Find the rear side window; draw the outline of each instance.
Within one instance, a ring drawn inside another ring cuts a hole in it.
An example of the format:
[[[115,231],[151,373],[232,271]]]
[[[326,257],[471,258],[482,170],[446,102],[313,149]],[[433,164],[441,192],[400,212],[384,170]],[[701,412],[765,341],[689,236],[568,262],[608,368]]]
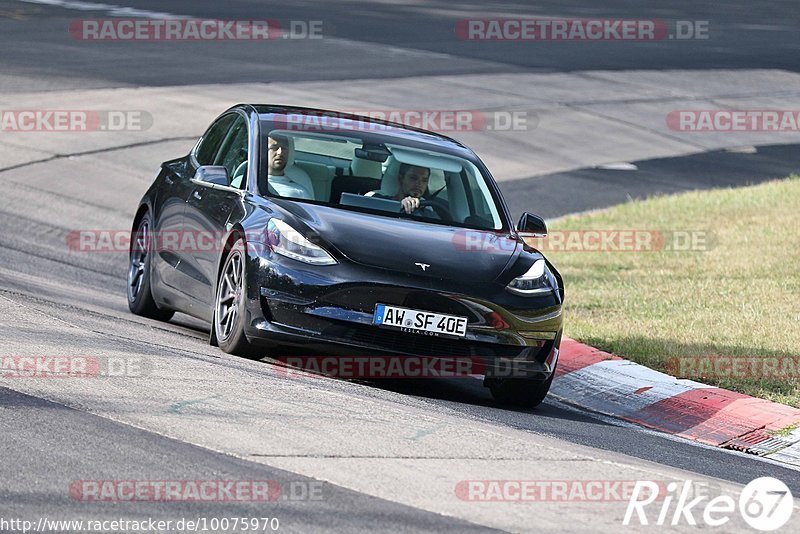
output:
[[[230,127],[237,115],[233,114],[228,114],[217,120],[207,131],[200,143],[196,152],[196,158],[200,165],[213,165],[216,154]]]

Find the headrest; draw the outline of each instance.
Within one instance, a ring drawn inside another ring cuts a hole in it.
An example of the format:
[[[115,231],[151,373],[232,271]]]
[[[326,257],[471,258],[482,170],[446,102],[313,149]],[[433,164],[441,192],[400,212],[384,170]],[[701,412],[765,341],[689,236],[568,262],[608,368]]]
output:
[[[294,140],[292,137],[287,137],[287,154],[286,158],[287,162],[287,167],[293,165],[295,161],[295,157]]]
[[[362,158],[360,158],[354,155],[351,162],[351,172],[353,176],[366,177],[380,179],[382,172],[381,162],[369,160]]]
[[[381,194],[394,197],[397,193],[399,188],[398,177],[401,164],[394,156],[389,156],[386,161],[380,190]],[[434,193],[444,187],[446,183],[443,170],[431,167],[428,188],[428,193]]]

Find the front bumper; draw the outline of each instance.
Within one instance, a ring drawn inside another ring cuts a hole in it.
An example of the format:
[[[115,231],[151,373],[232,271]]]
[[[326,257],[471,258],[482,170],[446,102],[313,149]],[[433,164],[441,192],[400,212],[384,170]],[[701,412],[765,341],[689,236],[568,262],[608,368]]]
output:
[[[562,328],[561,295],[559,291],[535,297],[521,297],[507,292],[497,283],[470,284],[400,273],[349,263],[325,267],[315,267],[273,255],[268,260],[255,253],[248,256],[248,320],[245,332],[252,344],[273,345],[278,344],[301,348],[305,356],[329,354],[384,357],[389,356],[456,359],[467,358],[486,376],[509,376],[546,379],[555,369]],[[373,314],[377,303],[468,317],[466,337],[456,339],[440,336],[416,334],[381,328],[373,324]]]

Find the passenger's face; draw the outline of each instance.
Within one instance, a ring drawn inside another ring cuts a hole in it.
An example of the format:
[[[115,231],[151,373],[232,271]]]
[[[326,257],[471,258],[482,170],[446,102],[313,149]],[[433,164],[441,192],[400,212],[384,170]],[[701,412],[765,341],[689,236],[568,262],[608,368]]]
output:
[[[282,174],[288,162],[288,142],[284,139],[275,139],[271,137],[268,137],[268,162],[270,174]]]
[[[419,167],[410,167],[403,176],[400,177],[400,190],[403,197],[410,196],[420,198],[427,190],[430,172],[427,168]]]

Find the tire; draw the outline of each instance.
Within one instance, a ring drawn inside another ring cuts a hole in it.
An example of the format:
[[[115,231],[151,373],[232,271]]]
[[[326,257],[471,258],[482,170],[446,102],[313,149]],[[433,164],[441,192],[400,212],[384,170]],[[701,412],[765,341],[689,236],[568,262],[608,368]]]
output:
[[[152,293],[150,268],[152,251],[152,222],[150,214],[146,212],[139,221],[130,246],[129,257],[129,266],[127,278],[127,298],[130,311],[137,315],[162,321],[168,321],[174,315],[174,311],[170,310],[160,309],[153,299]]]
[[[548,393],[555,373],[551,373],[549,377],[543,382],[539,380],[516,378],[493,378],[488,380],[487,384],[494,399],[501,403],[524,408],[532,408],[537,406],[543,402]]]
[[[244,327],[246,319],[246,293],[245,248],[243,239],[239,237],[230,249],[223,263],[223,267],[218,278],[217,289],[215,295],[212,326],[215,340],[219,347],[226,353],[243,356],[252,356],[255,350],[248,341],[244,332]]]

